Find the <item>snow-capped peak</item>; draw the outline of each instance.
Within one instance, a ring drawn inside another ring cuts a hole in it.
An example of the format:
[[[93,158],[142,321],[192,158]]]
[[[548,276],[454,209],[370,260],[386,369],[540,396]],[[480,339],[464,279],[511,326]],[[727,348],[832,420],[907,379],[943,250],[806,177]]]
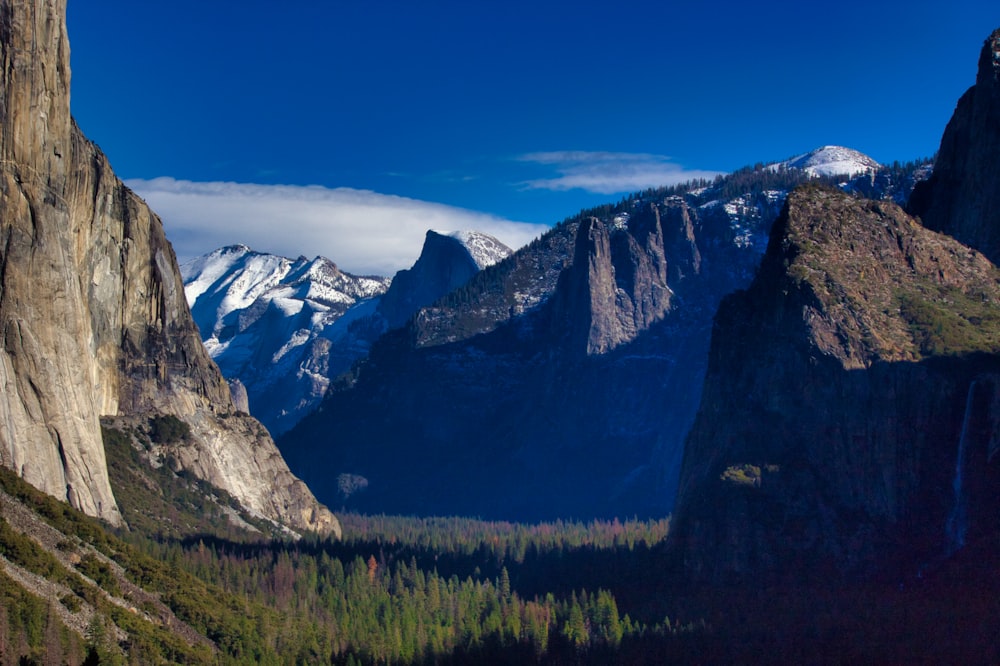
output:
[[[440,235],[453,238],[464,246],[480,270],[500,262],[513,252],[510,248],[492,236],[481,232],[469,230],[449,231],[434,231]]]
[[[338,337],[349,337],[348,322],[374,312],[374,298],[384,293],[391,281],[387,278],[356,276],[340,271],[332,261],[322,257],[293,259],[254,251],[244,245],[224,247],[192,260],[181,267],[186,296],[208,352],[227,379],[239,379],[247,389],[250,409],[272,432],[279,433],[292,426],[320,400],[329,382],[329,377],[347,370],[355,359],[366,350],[367,341],[353,338],[343,343],[333,358],[328,351]]]
[[[824,146],[808,153],[797,156],[785,161],[772,164],[768,168],[776,171],[786,169],[800,169],[813,176],[831,176],[840,175],[851,176],[876,170],[882,165],[859,151],[840,146]]]

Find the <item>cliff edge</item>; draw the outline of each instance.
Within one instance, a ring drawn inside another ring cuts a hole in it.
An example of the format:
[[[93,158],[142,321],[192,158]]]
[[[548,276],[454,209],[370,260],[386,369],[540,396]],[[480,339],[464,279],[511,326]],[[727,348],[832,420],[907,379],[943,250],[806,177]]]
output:
[[[289,472],[268,434],[254,421],[236,413],[226,383],[205,352],[187,306],[176,259],[157,216],[114,175],[105,156],[77,128],[69,110],[69,49],[65,23],[65,0],[0,0],[0,359],[0,461],[39,488],[115,525],[122,522],[108,479],[99,421],[102,415],[134,419],[169,413],[190,424],[191,434],[176,456],[190,472],[232,493],[247,509],[297,530],[339,533],[337,519]]]

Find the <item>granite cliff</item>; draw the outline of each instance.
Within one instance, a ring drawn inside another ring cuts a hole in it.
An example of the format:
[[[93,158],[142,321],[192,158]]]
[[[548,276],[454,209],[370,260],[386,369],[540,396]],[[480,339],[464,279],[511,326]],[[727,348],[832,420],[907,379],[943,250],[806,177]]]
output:
[[[401,327],[415,312],[465,284],[481,270],[500,261],[511,254],[511,250],[491,236],[477,232],[459,232],[445,233],[429,230],[426,234],[420,256],[411,268],[398,271],[393,278],[390,286],[377,305],[379,315],[384,319],[384,327],[389,329]]]
[[[1000,161],[996,157],[1000,152],[1000,28],[986,40],[980,55],[976,82],[959,100],[954,113],[943,134],[932,176],[915,190],[909,209],[929,228],[947,233],[964,243],[980,250],[993,262],[1000,262],[1000,178]]]
[[[867,576],[902,564],[900,575],[912,574],[959,547],[968,534],[987,528],[998,506],[1000,471],[996,463],[1000,348],[1000,272],[981,254],[947,236],[926,229],[894,204],[863,200],[833,189],[805,185],[791,194],[773,230],[759,273],[750,287],[723,300],[716,318],[702,403],[686,445],[676,514],[669,539],[690,578],[714,582],[765,581],[786,577],[825,578]]]
[[[170,414],[188,423],[192,435],[176,447],[175,457],[189,472],[227,490],[251,511],[297,530],[340,531],[335,517],[315,500],[304,484],[289,472],[268,434],[253,420],[235,413],[227,385],[205,352],[187,306],[175,257],[155,214],[115,177],[105,156],[76,127],[69,110],[69,50],[65,24],[65,1],[0,1],[0,297],[0,386],[0,460],[34,485],[88,513],[118,524],[120,517],[108,479],[99,418],[104,415],[137,425],[158,414]]]
[[[292,468],[329,504],[344,502],[361,511],[478,515],[493,518],[532,520],[573,516],[658,515],[671,509],[683,441],[696,409],[707,356],[711,317],[722,294],[749,283],[787,188],[810,177],[799,170],[778,171],[754,168],[715,183],[651,192],[571,218],[501,262],[483,270],[377,342],[357,371],[333,384],[321,407],[278,441]],[[369,482],[365,491],[342,497],[335,480],[341,474],[364,476]]]
[[[759,273],[749,288],[724,299],[716,318],[702,402],[686,446],[670,547],[689,580],[763,582],[785,577],[854,578],[875,575],[916,575],[993,531],[1000,504],[1000,355],[1000,273],[990,261],[1000,259],[1000,31],[995,30],[982,50],[976,84],[961,98],[944,133],[932,176],[915,187],[908,206],[913,218],[894,205],[853,198],[838,191],[806,186],[790,195],[772,233]]]

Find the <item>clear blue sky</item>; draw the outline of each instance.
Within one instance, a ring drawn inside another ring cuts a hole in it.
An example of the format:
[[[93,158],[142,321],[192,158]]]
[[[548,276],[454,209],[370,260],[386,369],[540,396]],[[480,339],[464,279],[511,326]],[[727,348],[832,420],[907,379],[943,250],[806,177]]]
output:
[[[182,206],[142,180],[131,181],[161,213],[181,257],[210,249],[240,224],[224,214],[190,223],[177,219],[195,213],[205,183],[240,183],[241,188],[215,186],[214,195],[267,198],[270,185],[323,186],[303,191],[339,206],[333,188],[362,189],[378,209],[383,195],[403,207],[429,202],[490,214],[492,219],[551,225],[587,206],[619,199],[625,192],[763,161],[779,160],[827,144],[847,145],[884,162],[932,155],[959,96],[973,81],[981,43],[1000,22],[997,0],[938,2],[652,2],[440,1],[240,0],[69,0],[73,111],[84,132],[105,150],[118,174],[125,179],[171,178],[163,189],[189,197]],[[322,222],[297,234],[293,222],[272,225],[282,234],[267,250],[293,254],[325,254],[350,270],[386,272],[377,262],[355,258],[342,239],[330,249],[316,245]],[[299,190],[286,188],[277,208],[291,206]],[[454,209],[438,207],[444,221]]]

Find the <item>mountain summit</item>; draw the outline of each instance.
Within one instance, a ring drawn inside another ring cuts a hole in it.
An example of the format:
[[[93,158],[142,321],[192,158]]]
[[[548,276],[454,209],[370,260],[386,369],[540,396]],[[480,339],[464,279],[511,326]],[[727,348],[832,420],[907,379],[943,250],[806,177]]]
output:
[[[378,305],[379,314],[384,317],[388,328],[399,328],[420,308],[429,305],[444,295],[465,284],[482,269],[497,263],[511,254],[511,250],[495,238],[484,233],[472,231],[444,232],[428,230],[420,255],[413,267],[397,272],[387,292]]]
[[[768,167],[776,170],[787,169],[796,169],[801,170],[812,176],[853,176],[863,173],[870,173],[876,171],[881,165],[870,157],[856,150],[839,146],[824,146],[817,149],[782,162],[774,163]]]
[[[246,388],[250,410],[274,435],[285,431],[316,405],[325,393],[330,378],[348,370],[353,362],[367,351],[369,341],[351,333],[347,324],[374,311],[373,299],[384,292],[389,282],[386,278],[361,277],[341,272],[333,262],[322,257],[293,259],[256,252],[241,244],[219,249],[180,266],[186,295],[206,347],[226,378],[240,381]]]

